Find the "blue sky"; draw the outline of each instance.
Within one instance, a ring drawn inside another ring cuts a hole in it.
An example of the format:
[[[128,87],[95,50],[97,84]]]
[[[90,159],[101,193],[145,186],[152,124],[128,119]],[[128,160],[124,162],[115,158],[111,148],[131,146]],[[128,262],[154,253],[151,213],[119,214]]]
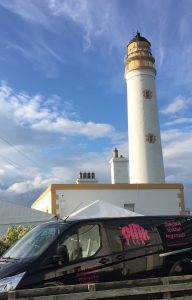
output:
[[[157,76],[156,81],[165,170],[167,182],[177,182],[185,184],[186,207],[191,207],[192,150],[192,90],[192,37],[191,33],[192,19],[192,2],[187,0],[169,0],[165,1],[143,0],[127,1],[121,0],[11,0],[0,0],[0,167],[0,198],[31,204],[50,183],[74,183],[80,171],[95,171],[99,182],[110,182],[110,167],[108,162],[113,148],[117,147],[124,156],[128,156],[126,86],[124,76],[124,59],[128,42],[133,37],[137,30],[151,42],[153,54],[156,60]]]

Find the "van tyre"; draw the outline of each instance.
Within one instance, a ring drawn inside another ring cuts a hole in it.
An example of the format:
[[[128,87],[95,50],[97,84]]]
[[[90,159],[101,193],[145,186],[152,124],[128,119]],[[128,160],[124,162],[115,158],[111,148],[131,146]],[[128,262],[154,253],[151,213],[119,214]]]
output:
[[[185,259],[175,262],[171,269],[169,273],[169,276],[177,276],[181,275],[192,274],[192,263],[190,259]]]

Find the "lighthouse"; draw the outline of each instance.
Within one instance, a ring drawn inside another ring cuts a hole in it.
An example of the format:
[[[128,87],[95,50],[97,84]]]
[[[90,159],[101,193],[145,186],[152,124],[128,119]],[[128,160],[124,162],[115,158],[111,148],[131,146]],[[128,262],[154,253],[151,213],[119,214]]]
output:
[[[151,44],[147,39],[141,36],[138,31],[136,35],[129,43],[127,49],[127,56],[125,60],[125,77],[127,85],[128,118],[128,130],[129,152],[129,169],[130,183],[164,183],[165,181],[164,169],[162,151],[160,132],[156,94],[155,77],[156,76],[155,61],[151,51]]]

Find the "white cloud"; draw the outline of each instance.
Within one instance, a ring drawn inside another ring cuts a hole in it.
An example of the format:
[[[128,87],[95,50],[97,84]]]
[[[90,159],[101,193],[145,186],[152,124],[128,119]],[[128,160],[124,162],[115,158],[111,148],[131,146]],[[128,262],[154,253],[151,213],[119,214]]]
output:
[[[93,47],[92,38],[100,36],[107,31],[108,31],[109,27],[110,18],[111,6],[109,2],[102,2],[102,6],[99,2],[84,0],[48,0],[48,5],[53,15],[58,16],[62,16],[71,20],[79,26],[84,32],[84,49],[88,49]]]
[[[192,162],[191,156],[192,142],[192,132],[186,131],[180,129],[175,130],[164,131],[162,134],[163,149],[164,161],[165,168],[166,170],[167,180],[172,181],[184,183],[189,182],[192,175],[192,170],[191,166]]]
[[[87,122],[87,123],[83,122],[75,121],[58,117],[57,119],[52,121],[47,119],[46,120],[42,120],[38,123],[32,124],[32,128],[40,130],[48,131],[53,132],[59,132],[63,134],[64,135],[84,135],[91,138],[99,138],[108,136],[108,137],[112,135],[114,129],[111,125],[105,124],[100,124],[91,122]]]
[[[178,125],[187,124],[191,124],[192,122],[192,118],[178,118],[172,121],[166,122],[165,125],[170,126]]]
[[[24,42],[22,45],[20,44],[13,43],[9,41],[4,41],[7,50],[14,50],[21,54],[30,62],[35,66],[35,70],[36,69],[44,73],[47,78],[53,78],[58,77],[59,71],[59,66],[66,63],[65,59],[55,50],[51,47],[47,45],[43,38],[34,38],[33,40],[27,36],[24,36]]]
[[[161,46],[159,48],[159,58],[158,60],[159,66],[160,69],[163,64],[165,57],[165,52],[166,52],[164,48]]]
[[[5,82],[1,82],[0,89],[0,102],[1,106],[0,110],[12,115],[13,114],[18,122],[21,122],[28,121],[29,124],[35,120],[41,119],[49,116],[49,112],[46,108],[41,110],[41,104],[44,98],[40,95],[34,95],[36,96],[30,98],[30,96],[25,93],[21,92],[17,94],[13,91],[11,87],[8,86]]]
[[[5,82],[2,82],[0,89],[0,97],[1,111],[3,110],[10,115],[14,115],[15,119],[19,124],[24,125],[30,128],[47,132],[57,132],[65,136],[76,135],[83,135],[92,138],[112,137],[115,131],[113,127],[109,124],[103,124],[91,122],[86,122],[69,119],[67,116],[69,112],[65,111],[56,110],[55,106],[53,110],[51,106],[46,106],[46,99],[41,95],[36,95],[31,97],[25,93],[21,92],[16,94]],[[70,110],[70,116],[73,115],[77,115],[75,112],[72,114]],[[66,107],[70,108],[68,101]],[[50,103],[50,97],[47,102]]]
[[[178,96],[176,99],[165,108],[162,111],[161,109],[161,113],[166,114],[173,114],[178,112],[181,111],[185,110],[187,108],[188,100],[181,96]]]
[[[23,194],[40,188],[44,189],[51,184],[56,183],[74,183],[78,177],[80,171],[83,172],[95,172],[96,177],[100,183],[103,182],[111,182],[110,175],[110,166],[109,161],[111,157],[112,153],[112,148],[106,148],[101,153],[95,152],[91,152],[81,153],[77,156],[69,157],[66,162],[66,164],[61,165],[61,163],[55,164],[49,168],[49,174],[44,175],[40,174],[26,178],[26,174],[24,178],[20,177],[18,181],[15,177],[14,183],[9,183],[9,184],[6,190],[10,195],[14,193],[19,194]],[[127,150],[127,144],[118,144],[117,147],[119,150],[119,155],[123,154],[123,156],[126,156]]]
[[[0,0],[0,5],[9,10],[13,13],[18,15],[26,21],[29,22],[40,24],[47,28],[51,28],[49,25],[49,20],[47,17],[40,8],[40,3],[39,1],[38,5],[39,6],[35,5],[34,1],[16,0],[8,1]]]
[[[7,190],[7,192],[16,193],[25,193],[33,190],[39,188],[45,188],[51,184],[55,182],[54,178],[50,178],[48,179],[40,177],[42,176],[38,176],[33,179],[28,180],[21,182],[17,182],[11,185],[10,186]]]
[[[23,194],[38,189],[43,188],[43,189],[47,188],[50,184],[57,183],[74,183],[78,177],[80,171],[84,172],[95,172],[97,178],[100,182],[104,181],[105,182],[110,182],[110,169],[109,160],[111,155],[110,150],[105,150],[104,152],[100,153],[93,152],[80,154],[78,157],[69,158],[68,164],[62,166],[60,165],[53,166],[49,171],[49,176],[41,175],[36,175],[33,179],[32,175],[30,178],[24,180],[20,179],[12,184],[10,184],[6,190],[9,193]]]
[[[5,171],[2,169],[0,169],[0,176],[5,174]]]
[[[57,179],[57,182],[64,183],[76,183],[76,179],[78,178],[79,174],[79,172],[95,172],[96,176],[96,177],[100,183],[103,182],[110,182],[110,167],[108,162],[111,154],[110,151],[103,151],[102,153],[86,152],[88,153],[79,154],[79,157],[73,157],[73,158],[67,166],[59,166],[59,165],[52,168],[51,173],[53,177],[54,175]]]
[[[56,182],[75,182],[79,171],[96,171],[98,178],[105,181],[109,179],[109,168],[108,161],[111,155],[111,150],[104,151],[101,147],[101,153],[93,153],[87,151],[88,141],[92,144],[92,139],[103,138],[107,138],[109,142],[118,145],[122,140],[126,140],[124,134],[119,133],[109,124],[103,124],[91,122],[85,122],[77,120],[78,115],[73,109],[72,103],[63,101],[59,96],[55,95],[46,98],[39,94],[31,96],[24,92],[16,92],[4,82],[0,83],[0,127],[5,128],[0,135],[0,161],[1,165],[0,176],[0,191],[4,198],[6,194],[9,200],[14,193],[23,195],[29,192],[35,194],[37,190],[46,188],[50,184]],[[86,146],[82,149],[81,142]],[[78,139],[79,135],[82,138]]]
[[[169,130],[165,130],[161,132],[162,143],[165,145],[169,144],[173,141],[177,141],[183,138],[183,136],[184,136],[182,131],[178,129],[171,129]]]
[[[50,56],[54,57],[58,62],[62,64],[66,63],[66,62],[63,57],[62,57],[54,50],[50,47],[43,41],[41,40],[40,44],[39,42],[39,47],[38,52],[41,52],[42,56],[45,52],[49,54],[50,54]]]

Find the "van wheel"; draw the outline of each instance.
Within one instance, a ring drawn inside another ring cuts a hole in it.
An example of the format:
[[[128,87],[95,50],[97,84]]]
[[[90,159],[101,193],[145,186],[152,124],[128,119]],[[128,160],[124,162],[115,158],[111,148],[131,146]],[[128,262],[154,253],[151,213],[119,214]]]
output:
[[[181,275],[192,274],[192,263],[190,259],[185,259],[175,262],[171,269],[169,273],[169,276],[177,276]]]

